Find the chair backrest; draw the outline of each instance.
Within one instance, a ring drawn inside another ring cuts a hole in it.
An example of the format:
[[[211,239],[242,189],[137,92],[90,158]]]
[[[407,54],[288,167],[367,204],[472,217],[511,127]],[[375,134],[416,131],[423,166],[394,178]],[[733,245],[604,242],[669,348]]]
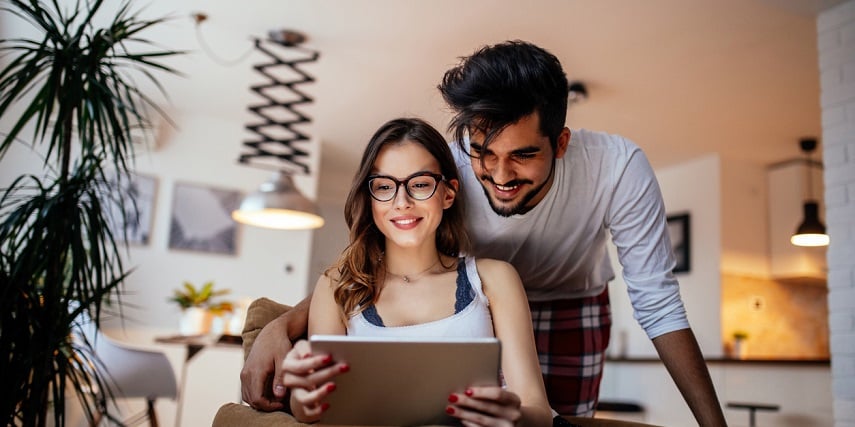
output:
[[[165,354],[160,351],[132,347],[113,340],[102,333],[89,318],[87,314],[83,312],[78,319],[79,331],[93,347],[94,352],[107,372],[106,380],[115,386],[118,395],[124,397],[167,398],[176,398],[178,394],[178,388],[175,374],[171,364]]]

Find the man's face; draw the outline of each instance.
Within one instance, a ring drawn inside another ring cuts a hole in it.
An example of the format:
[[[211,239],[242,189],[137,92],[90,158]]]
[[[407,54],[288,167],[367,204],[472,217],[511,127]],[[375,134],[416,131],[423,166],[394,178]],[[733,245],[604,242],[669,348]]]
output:
[[[551,186],[553,177],[552,171],[555,159],[564,156],[570,136],[569,130],[565,128],[559,137],[558,149],[554,152],[547,137],[540,132],[538,114],[534,113],[508,126],[491,141],[487,149],[483,149],[484,134],[474,130],[470,136],[470,154],[473,158],[471,162],[474,174],[479,180],[492,208],[498,215],[507,216],[526,213],[541,201]]]

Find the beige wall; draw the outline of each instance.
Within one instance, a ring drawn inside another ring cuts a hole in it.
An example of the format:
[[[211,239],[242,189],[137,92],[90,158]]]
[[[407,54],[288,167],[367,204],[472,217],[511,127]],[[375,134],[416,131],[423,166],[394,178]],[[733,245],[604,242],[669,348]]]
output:
[[[722,282],[721,322],[722,342],[732,346],[734,331],[744,331],[749,335],[744,345],[746,358],[829,358],[827,286],[816,285],[814,281],[785,281],[733,275],[723,275]]]

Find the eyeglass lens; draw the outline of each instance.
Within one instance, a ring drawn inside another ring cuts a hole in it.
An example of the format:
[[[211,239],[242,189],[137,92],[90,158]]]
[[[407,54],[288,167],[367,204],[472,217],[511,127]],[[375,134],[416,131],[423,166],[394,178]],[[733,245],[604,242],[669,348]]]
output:
[[[373,197],[379,201],[388,201],[393,199],[396,195],[399,186],[403,184],[409,196],[416,200],[428,200],[435,192],[440,176],[428,175],[420,175],[412,176],[403,181],[399,181],[390,177],[374,177],[369,182],[369,189]]]

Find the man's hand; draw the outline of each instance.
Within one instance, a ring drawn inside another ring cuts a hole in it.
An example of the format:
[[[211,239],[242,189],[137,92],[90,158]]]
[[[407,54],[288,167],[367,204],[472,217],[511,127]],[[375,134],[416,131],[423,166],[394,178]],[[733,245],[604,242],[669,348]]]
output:
[[[240,372],[242,399],[254,409],[267,412],[281,410],[285,407],[284,398],[287,392],[282,382],[282,362],[291,348],[291,342],[288,337],[287,330],[287,318],[283,315],[273,320],[264,327],[257,337],[248,355],[243,368]]]

